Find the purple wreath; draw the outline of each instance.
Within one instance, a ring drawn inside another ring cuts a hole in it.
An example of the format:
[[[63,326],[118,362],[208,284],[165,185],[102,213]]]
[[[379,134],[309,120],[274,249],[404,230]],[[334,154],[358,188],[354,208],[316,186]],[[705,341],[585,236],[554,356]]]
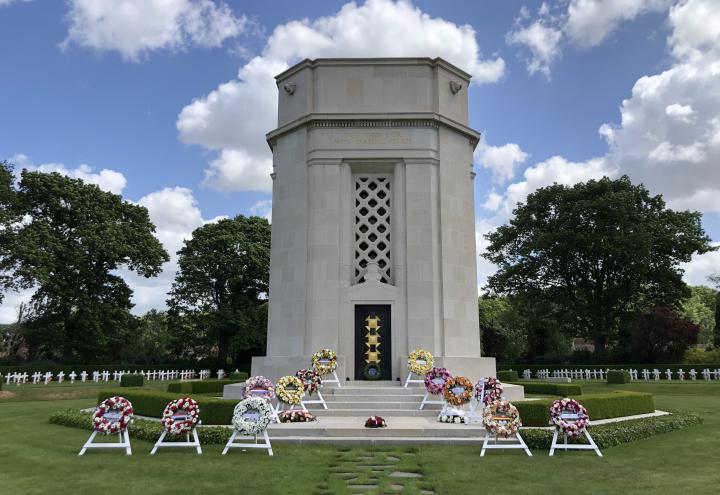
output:
[[[442,394],[444,391],[445,384],[452,376],[446,368],[440,367],[433,367],[426,373],[424,381],[425,387],[430,394],[437,395]],[[442,384],[438,381],[437,383],[433,380],[438,380],[442,378]]]
[[[483,403],[486,405],[496,400],[501,400],[503,389],[502,383],[495,378],[491,377],[486,379],[485,378],[484,386],[485,394],[483,398]],[[479,380],[476,384],[475,389],[475,397],[479,400],[482,395],[483,380]]]

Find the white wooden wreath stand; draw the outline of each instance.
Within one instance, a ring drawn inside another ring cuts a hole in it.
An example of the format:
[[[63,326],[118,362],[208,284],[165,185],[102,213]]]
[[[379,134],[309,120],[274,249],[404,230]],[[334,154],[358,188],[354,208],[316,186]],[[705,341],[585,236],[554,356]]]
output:
[[[494,435],[494,442],[490,443],[491,439],[491,435],[489,431],[486,430],[482,448],[481,451],[481,457],[485,455],[485,451],[489,449],[522,449],[526,452],[528,456],[532,457],[532,454],[520,434],[519,430],[512,436],[499,441],[498,435]]]
[[[409,371],[406,380],[404,384],[404,388],[408,388],[409,383],[410,384],[424,384],[424,379],[419,375],[413,372]],[[410,378],[414,375],[420,377],[420,379],[412,379]]]
[[[242,433],[235,428],[221,455],[226,455],[230,448],[244,448],[242,449],[252,448],[267,449],[269,456],[273,456],[273,452],[267,430],[263,430],[264,443],[258,443],[258,435],[247,435]],[[235,443],[236,438],[238,435],[247,436],[254,436],[255,443]]]
[[[198,454],[202,454],[201,446],[196,427],[194,427],[190,432],[186,432],[186,442],[165,442],[164,439],[168,431],[164,430],[151,451],[151,455],[154,455],[160,447],[176,447],[180,448],[185,447],[194,447]],[[193,441],[190,440],[190,436],[192,433]],[[199,421],[197,427],[202,423]]]
[[[87,449],[96,448],[124,448],[128,456],[132,454],[128,430],[129,426],[118,433],[119,443],[111,443],[107,442],[99,443],[93,443],[94,438],[101,432],[94,430],[82,448],[78,455],[80,456],[84,455]]]
[[[443,405],[443,408],[440,414],[444,411],[447,406],[446,401],[444,400],[429,400],[430,394],[427,390],[426,391],[422,400],[419,406],[419,410],[423,409],[425,405],[432,404],[438,404]]]
[[[558,443],[559,432],[559,428],[555,428],[552,442],[549,454],[549,456],[553,456],[555,449],[574,450],[594,450],[598,457],[602,457],[603,456],[599,448],[596,444],[587,430],[588,429],[583,430],[584,433],[589,443],[587,444],[568,444],[568,434],[563,434],[564,443]]]
[[[316,391],[318,398],[319,399],[310,400],[306,400],[301,402],[304,406],[308,404],[322,404],[323,409],[327,410],[328,408],[327,404],[322,395],[320,391],[320,387],[318,387]]]
[[[336,384],[338,388],[342,388],[342,386],[338,376],[335,370],[331,373],[334,378],[330,379],[322,379],[323,383],[327,384],[328,383],[334,383]]]
[[[467,416],[466,425],[471,423],[478,419],[482,420],[482,414],[480,415],[477,414],[477,409],[479,405],[482,412],[483,407],[485,392],[485,380],[484,378],[480,380],[481,384],[481,393],[480,398],[476,397],[471,401],[470,405],[470,409]]]

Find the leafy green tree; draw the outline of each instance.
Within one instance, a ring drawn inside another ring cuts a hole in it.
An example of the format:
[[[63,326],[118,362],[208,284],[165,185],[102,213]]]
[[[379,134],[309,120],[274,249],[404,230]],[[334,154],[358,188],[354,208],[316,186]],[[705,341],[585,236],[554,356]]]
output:
[[[690,286],[691,294],[689,298],[682,302],[681,307],[678,315],[687,319],[698,325],[700,330],[698,338],[698,343],[703,344],[714,344],[716,302],[717,292],[709,287],[699,286]]]
[[[489,246],[483,257],[498,265],[498,271],[488,280],[488,287],[495,293],[505,295],[523,295],[538,304],[553,308],[553,317],[562,327],[595,341],[596,350],[604,351],[616,338],[619,324],[631,314],[659,304],[674,305],[689,295],[678,264],[689,261],[693,254],[714,250],[701,226],[701,214],[697,212],[677,212],[666,208],[662,196],[651,196],[643,185],[635,185],[625,176],[616,180],[604,179],[568,186],[556,184],[539,189],[518,205],[510,222],[487,235]]]
[[[179,252],[179,269],[172,287],[168,304],[171,314],[189,316],[194,323],[196,331],[217,345],[218,362],[225,363],[232,351],[264,346],[266,331],[263,318],[263,306],[268,292],[270,251],[270,226],[266,219],[258,217],[245,217],[241,215],[233,219],[225,219],[197,228]]]
[[[173,352],[173,339],[169,331],[168,318],[165,312],[153,309],[137,318],[134,335],[124,350],[123,360],[128,362],[143,363],[166,363],[172,361],[176,358]]]
[[[130,313],[132,291],[117,272],[123,267],[146,277],[157,276],[168,255],[153,234],[155,229],[145,208],[125,201],[118,195],[103,191],[96,186],[55,173],[31,172],[24,170],[16,189],[10,184],[10,215],[24,220],[6,225],[6,245],[0,265],[12,278],[16,286],[37,289],[31,300],[25,335],[32,359],[37,352],[52,358],[89,360],[98,358],[117,359],[131,334],[134,319]]]

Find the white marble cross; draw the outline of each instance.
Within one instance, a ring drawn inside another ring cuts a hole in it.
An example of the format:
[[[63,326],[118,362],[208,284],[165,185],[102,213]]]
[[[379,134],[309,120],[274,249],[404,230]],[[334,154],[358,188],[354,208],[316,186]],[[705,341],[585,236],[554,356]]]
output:
[[[656,381],[660,380],[660,373],[659,369],[655,368],[653,371],[653,376],[655,381]]]
[[[37,384],[40,379],[41,379],[42,375],[40,372],[36,372],[32,375],[33,383],[33,384]]]
[[[670,369],[666,369],[666,372],[665,372],[667,380],[670,381],[672,380],[672,373]]]
[[[531,379],[531,372],[529,369],[525,369],[523,372],[523,378],[527,380]]]
[[[707,381],[711,380],[711,376],[710,375],[711,373],[709,369],[707,368],[706,368],[702,370],[703,379]]]
[[[649,370],[645,369],[644,368],[642,372],[643,380],[648,381],[650,377],[650,373]]]
[[[21,380],[23,384],[27,383],[28,377],[30,376],[26,373],[28,372],[23,372],[23,373],[20,377]]]
[[[219,369],[217,373],[218,377],[219,380],[223,379],[223,378],[225,375],[225,373],[223,369]]]
[[[15,374],[13,373],[8,373],[6,376],[6,384],[9,385],[12,379],[13,381]]]
[[[634,381],[636,381],[638,376],[637,371],[636,369],[633,369],[629,370],[631,380]]]
[[[720,380],[720,369],[715,369],[713,373],[715,381],[716,380]]]
[[[110,372],[106,370],[102,372],[102,375],[103,381],[107,382],[109,381],[110,373]]]
[[[60,371],[57,375],[58,383],[62,383],[64,381],[65,373],[62,371]]]
[[[94,371],[93,374],[93,380],[96,384],[100,379],[100,372],[98,371]]]
[[[677,373],[679,380],[683,381],[685,376],[685,374],[682,368],[680,368]]]
[[[114,371],[113,374],[113,381],[119,381],[121,376],[118,371]]]
[[[696,381],[696,377],[697,373],[695,370],[696,369],[691,369],[689,373],[690,378],[692,381]]]
[[[44,376],[44,384],[46,385],[51,381],[52,377],[52,373],[50,372],[46,372]]]
[[[76,380],[77,375],[73,370],[68,376],[69,376],[72,385],[73,382],[74,384],[75,378]]]
[[[85,370],[83,370],[80,375],[81,379],[82,382],[85,383],[87,378],[88,374]]]

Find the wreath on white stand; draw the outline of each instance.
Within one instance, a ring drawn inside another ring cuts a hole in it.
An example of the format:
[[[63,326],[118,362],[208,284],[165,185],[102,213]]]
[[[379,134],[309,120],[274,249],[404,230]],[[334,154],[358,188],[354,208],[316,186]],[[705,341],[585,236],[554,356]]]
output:
[[[302,381],[305,391],[309,397],[310,396],[315,393],[322,384],[321,374],[312,369],[301,369],[296,372],[295,376]]]
[[[297,377],[288,375],[283,377],[278,380],[275,386],[275,392],[278,399],[282,402],[291,405],[296,405],[300,403],[304,394],[304,386],[302,381]]]
[[[439,395],[443,393],[446,382],[451,378],[451,375],[447,369],[442,367],[433,367],[426,373],[424,381],[427,392],[433,395]]]
[[[198,423],[200,410],[197,402],[193,399],[189,397],[182,397],[182,398],[174,400],[167,404],[164,410],[161,422],[166,431],[173,435],[180,435],[192,431]]]
[[[94,430],[104,434],[113,434],[125,431],[132,421],[133,413],[133,408],[131,402],[120,396],[113,396],[103,401],[96,409],[93,415],[93,424]]]
[[[258,397],[271,400],[275,397],[275,390],[272,381],[265,377],[260,375],[248,378],[245,383],[244,392],[244,398],[251,397]]]
[[[477,382],[475,388],[475,396],[479,401],[482,397],[483,404],[486,405],[497,400],[501,400],[503,392],[503,385],[497,378],[491,377],[490,378],[482,379]]]
[[[516,407],[509,402],[496,400],[487,405],[484,410],[483,417],[483,424],[488,432],[499,437],[507,438],[516,434],[518,430],[522,425],[519,413]]]
[[[316,372],[317,372],[321,375],[328,375],[334,372],[337,367],[337,357],[334,351],[330,349],[323,348],[314,353],[312,357],[312,365]]]
[[[571,437],[579,437],[585,430],[589,423],[589,417],[585,408],[578,401],[568,398],[555,400],[550,409],[550,424],[558,429],[563,433]],[[569,418],[562,416],[568,413],[576,417],[572,421],[568,421]]]
[[[433,367],[434,361],[433,355],[429,352],[423,349],[416,349],[411,352],[408,357],[408,370],[413,373],[419,376],[424,376]]]
[[[273,413],[269,402],[264,399],[257,397],[249,397],[244,399],[236,405],[233,412],[232,425],[237,431],[246,435],[257,435],[266,430],[272,418]]]

